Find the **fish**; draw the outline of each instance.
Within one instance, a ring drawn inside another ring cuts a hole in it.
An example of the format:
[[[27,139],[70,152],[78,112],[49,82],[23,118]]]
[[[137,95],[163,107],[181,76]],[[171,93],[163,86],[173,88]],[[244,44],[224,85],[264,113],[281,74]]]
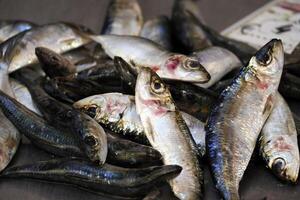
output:
[[[139,72],[136,84],[136,93],[135,97],[137,112],[140,116],[146,135],[152,147],[160,152],[163,158],[163,163],[166,165],[178,165],[182,167],[181,173],[176,177],[168,181],[175,196],[182,200],[194,200],[202,198],[203,172],[197,158],[198,154],[195,143],[184,120],[175,105],[170,92],[166,86],[155,72],[148,68],[145,67]]]
[[[291,98],[298,100],[300,99],[300,78],[292,74],[287,72],[282,77],[282,79],[279,86],[279,91],[284,97]]]
[[[41,46],[45,46],[50,49],[58,53],[62,53],[76,48],[86,44],[91,41],[87,35],[91,33],[84,27],[67,23],[63,23],[59,22],[35,27],[29,30],[22,32],[15,36],[9,39],[2,43],[0,48],[2,53],[1,60],[4,64],[8,66],[8,72],[10,73],[19,69],[26,66],[37,63],[37,58],[35,54],[35,48]]]
[[[99,193],[115,196],[126,197],[133,197],[141,199],[145,195],[155,186],[155,184],[171,178],[180,173],[182,167],[175,165],[155,166],[144,168],[129,169],[106,164],[99,166],[95,164],[79,158],[64,158],[60,159],[54,159],[46,161],[41,161],[29,164],[11,167],[4,171],[1,175],[2,178],[27,178],[45,180],[53,182],[70,184],[86,190],[93,191]]]
[[[240,72],[234,79],[230,85],[221,93],[217,102],[210,114],[206,127],[206,145],[210,169],[217,189],[225,200],[236,200],[240,199],[238,192],[240,182],[247,167],[256,144],[257,140],[265,122],[272,111],[276,95],[282,72],[284,60],[284,54],[281,40],[273,39],[263,46],[251,59],[248,65],[243,67]]]
[[[68,59],[61,55],[45,47],[36,47],[35,49],[35,53],[39,61],[40,65],[47,76],[51,78],[71,75],[76,73],[76,66],[71,63]]]
[[[0,21],[0,43],[1,43],[14,36],[21,32],[29,30],[34,27],[37,26],[33,23],[28,21],[18,20],[3,20],[5,21]]]
[[[172,46],[171,22],[167,16],[161,15],[146,21],[144,24],[140,34],[140,36],[148,39],[160,45],[165,49],[169,51],[171,51],[173,47]]]
[[[42,115],[35,104],[27,87],[23,84],[16,80],[12,78],[10,78],[9,81],[16,99],[19,102],[25,106],[30,110],[39,115],[42,116]]]
[[[179,43],[181,48],[187,53],[191,53],[196,51],[200,51],[208,47],[212,46],[212,43],[202,28],[198,24],[196,17],[199,21],[201,19],[198,13],[199,13],[197,2],[194,0],[175,0],[172,10],[172,22],[174,29],[175,34],[174,35]]]
[[[110,58],[114,58],[116,56],[120,57],[130,64],[133,70],[138,71],[140,70],[140,66],[151,68],[153,70],[160,76],[165,79],[179,80],[183,81],[199,83],[205,83],[209,81],[210,77],[209,73],[205,69],[195,58],[187,56],[182,54],[172,53],[164,49],[159,45],[147,39],[141,37],[133,36],[104,35],[103,35],[92,35],[89,37],[96,42],[100,43],[102,47],[106,53]]]
[[[28,66],[27,68],[23,68],[14,73],[15,77],[24,84],[28,87],[28,89],[37,105],[39,109],[42,113],[45,119],[53,126],[59,129],[71,131],[78,139],[81,148],[92,161],[98,161],[101,165],[105,162],[107,155],[107,141],[106,134],[103,128],[95,121],[92,118],[85,114],[76,110],[71,106],[63,104],[48,95],[43,89],[40,85],[39,79],[34,79],[35,74]]]
[[[292,113],[288,105],[281,95],[277,93],[274,104],[273,110],[266,122],[261,132],[261,135],[259,139],[259,145],[260,153],[262,157],[267,165],[274,173],[277,177],[283,180],[292,182],[296,182],[298,177],[299,169],[299,151],[297,139],[297,132],[295,124]]]
[[[204,88],[208,88],[215,84],[228,73],[236,69],[237,69],[241,68],[242,64],[238,57],[234,54],[228,50],[221,47],[213,46],[214,47],[209,47],[204,50],[192,53],[197,59],[209,73],[211,78],[208,83],[200,84],[195,84],[198,86]]]
[[[150,144],[145,134],[144,128],[142,124],[141,120],[136,110],[135,97],[130,95],[125,95],[121,93],[106,93],[104,94],[91,96],[78,101],[73,104],[73,107],[82,111],[89,115],[98,122],[113,131],[113,132],[122,134],[128,138],[134,141],[144,144]],[[205,138],[204,123],[192,116],[184,112],[180,112],[189,129],[192,136],[197,146],[197,148],[201,156],[204,156],[205,152]]]
[[[107,9],[106,18],[105,18],[103,27],[101,33],[104,34],[111,35],[109,34],[122,35],[135,35],[135,36],[139,35],[143,25],[143,18],[142,11],[139,4],[137,0],[111,0],[109,5]]]

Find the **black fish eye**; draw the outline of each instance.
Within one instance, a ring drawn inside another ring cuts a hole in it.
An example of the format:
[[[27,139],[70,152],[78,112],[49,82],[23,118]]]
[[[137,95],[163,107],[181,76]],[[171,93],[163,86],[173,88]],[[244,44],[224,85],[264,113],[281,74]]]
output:
[[[152,90],[157,93],[163,93],[165,90],[165,86],[162,82],[158,80],[154,80],[151,85]]]
[[[84,143],[90,146],[94,146],[98,143],[97,142],[93,136],[88,136],[84,138]]]
[[[265,66],[270,64],[272,60],[272,57],[268,51],[267,53],[265,53],[261,55],[257,55],[256,58],[259,63]]]
[[[90,106],[92,107],[88,107],[86,110],[88,115],[93,118],[96,116],[97,107],[95,106]]]
[[[278,174],[279,174],[285,169],[286,163],[284,159],[282,158],[276,158],[273,163],[272,166],[273,171],[274,171]]]
[[[186,68],[191,69],[197,69],[201,67],[201,65],[197,60],[193,60],[189,59],[185,62]]]

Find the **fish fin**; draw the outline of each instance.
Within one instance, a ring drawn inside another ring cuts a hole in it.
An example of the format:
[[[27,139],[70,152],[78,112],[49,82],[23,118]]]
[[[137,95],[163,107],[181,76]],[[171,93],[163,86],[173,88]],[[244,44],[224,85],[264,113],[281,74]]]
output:
[[[273,98],[274,94],[273,96],[272,94],[268,96],[266,103],[263,110],[263,115],[264,115],[268,116],[271,112],[273,108],[274,104],[274,96]]]

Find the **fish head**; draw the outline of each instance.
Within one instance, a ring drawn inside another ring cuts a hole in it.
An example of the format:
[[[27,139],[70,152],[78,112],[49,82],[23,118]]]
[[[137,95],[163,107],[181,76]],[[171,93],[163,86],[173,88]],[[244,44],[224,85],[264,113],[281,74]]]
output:
[[[87,97],[78,101],[73,104],[73,107],[85,113],[90,116],[90,117],[95,118],[101,113],[106,103],[106,99],[101,95],[95,95],[93,96]]]
[[[176,79],[183,81],[193,82],[198,83],[205,83],[209,81],[211,77],[207,70],[206,70],[196,58],[190,57],[183,55],[175,54],[177,55],[171,55],[167,60],[164,65],[165,69],[167,70],[169,74],[173,74]]]
[[[138,109],[138,106],[143,106],[143,107],[153,111],[158,114],[163,114],[169,111],[173,111],[176,109],[168,87],[166,85],[156,73],[150,69],[149,68],[141,67],[138,76],[136,84],[136,97],[139,101],[140,102],[136,104]]]
[[[265,45],[258,51],[256,53],[251,59],[249,63],[249,67],[250,65],[254,72],[254,73],[270,77],[280,77],[283,68],[284,60],[284,55],[283,46],[281,40],[275,39],[273,39]]]
[[[298,178],[299,166],[299,150],[294,147],[296,145],[289,145],[294,142],[288,137],[280,136],[276,139],[272,141],[274,142],[266,144],[270,147],[268,147],[267,146],[270,157],[268,163],[269,167],[273,170],[274,174],[279,178],[283,180],[292,182],[296,182],[297,178]]]

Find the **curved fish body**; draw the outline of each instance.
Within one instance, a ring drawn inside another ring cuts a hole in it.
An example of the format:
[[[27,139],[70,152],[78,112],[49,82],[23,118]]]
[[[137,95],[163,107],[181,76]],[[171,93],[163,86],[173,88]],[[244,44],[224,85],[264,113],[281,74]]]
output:
[[[296,99],[296,100],[300,100],[300,78],[292,74],[288,73],[287,73],[282,76],[282,79],[279,86],[279,92],[285,97]]]
[[[199,13],[198,6],[195,0],[176,0],[173,6],[172,15],[172,21],[174,29],[176,33],[175,35],[183,48],[184,48],[185,52],[191,53],[193,52],[202,50],[212,45],[212,44],[207,35],[199,25],[196,19],[200,20],[200,16],[197,14]]]
[[[211,79],[207,83],[201,84],[196,84],[197,86],[205,88],[209,88],[210,87],[216,83],[223,77],[232,70],[240,68],[242,64],[238,57],[228,50],[221,47],[213,46],[215,47],[210,47],[202,51],[196,52],[193,53],[193,54],[208,72],[210,75]]]
[[[202,198],[203,173],[197,158],[197,152],[195,143],[191,136],[188,128],[181,115],[177,110],[171,96],[170,92],[156,73],[147,68],[142,68],[138,76],[136,86],[136,94],[135,98],[137,107],[137,111],[140,116],[146,135],[153,148],[159,151],[163,158],[163,163],[167,165],[178,165],[182,167],[181,173],[176,177],[170,180],[169,183],[176,197],[182,200],[197,200]]]
[[[42,25],[23,32],[13,37],[1,44],[2,60],[8,67],[9,73],[14,71],[25,66],[36,63],[37,59],[35,53],[35,48],[41,46],[45,46],[54,51],[58,53],[62,53],[78,47],[88,43],[91,40],[85,35],[89,33],[85,28],[65,23],[54,23],[52,24]]]
[[[164,49],[159,45],[147,39],[141,37],[131,36],[103,35],[97,36],[90,36],[93,40],[101,44],[106,53],[112,58],[116,56],[121,57],[128,63],[129,63],[133,70],[138,72],[141,66],[150,68],[154,71],[160,76],[165,79],[169,79],[200,83],[205,83],[209,81],[210,77],[208,73],[202,65],[194,58],[186,56],[182,54],[173,53],[169,52]]]
[[[107,10],[106,19],[105,17],[104,25],[101,32],[108,35],[110,34],[121,35],[139,35],[143,25],[143,18],[141,9],[137,0],[111,0],[110,4]]]
[[[169,51],[173,50],[172,49],[172,46],[171,41],[172,43],[171,32],[171,23],[167,16],[159,16],[145,22],[145,24],[143,26],[140,36],[148,39],[160,45],[165,49]]]
[[[81,110],[92,117],[98,122],[104,125],[114,132],[120,133],[135,141],[148,144],[148,140],[145,134],[143,126],[139,115],[137,114],[134,96],[126,95],[119,93],[105,93],[107,94],[97,95],[91,96],[78,101],[73,104],[74,107]],[[199,153],[203,156],[205,153],[205,138],[204,123],[192,116],[186,113],[181,112],[181,114],[188,127],[193,138],[197,146]]]
[[[25,106],[30,110],[39,115],[42,116],[42,115],[35,104],[27,87],[21,83],[12,78],[9,79],[9,80],[14,94],[16,98],[16,100]]]
[[[35,53],[37,57],[42,68],[46,74],[48,76],[51,78],[55,77],[72,75],[76,73],[76,66],[71,63],[68,59],[61,55],[47,48],[43,47],[38,47],[36,48],[35,49]]]
[[[27,21],[11,20],[0,21],[0,43],[1,43],[14,36],[21,32],[29,30],[36,26],[32,23]]]
[[[288,105],[283,98],[279,93],[277,93],[275,101],[273,110],[266,122],[261,132],[259,143],[260,152],[268,167],[273,170],[274,174],[279,178],[286,181],[296,182],[298,177],[299,169],[299,151],[297,139],[297,132],[295,124],[292,113]]]
[[[125,197],[135,197],[140,199],[145,195],[158,183],[175,176],[181,171],[181,167],[176,165],[156,166],[145,168],[128,169],[106,164],[99,166],[84,160],[76,158],[68,158],[66,159],[58,159],[46,161],[40,161],[33,164],[22,165],[22,166],[11,167],[1,174],[1,177],[16,178],[25,178],[40,179],[55,182],[71,184],[86,189],[110,195]]]
[[[215,181],[216,187],[220,192],[223,198],[227,200],[240,200],[238,192],[239,184],[247,167],[254,149],[260,132],[265,122],[272,110],[281,76],[284,59],[284,54],[282,44],[280,40],[273,39],[258,51],[250,60],[248,66],[243,67],[238,75],[226,89],[222,92],[216,105],[213,109],[208,120],[206,130],[207,133],[206,138],[207,151],[210,163],[211,171]]]

